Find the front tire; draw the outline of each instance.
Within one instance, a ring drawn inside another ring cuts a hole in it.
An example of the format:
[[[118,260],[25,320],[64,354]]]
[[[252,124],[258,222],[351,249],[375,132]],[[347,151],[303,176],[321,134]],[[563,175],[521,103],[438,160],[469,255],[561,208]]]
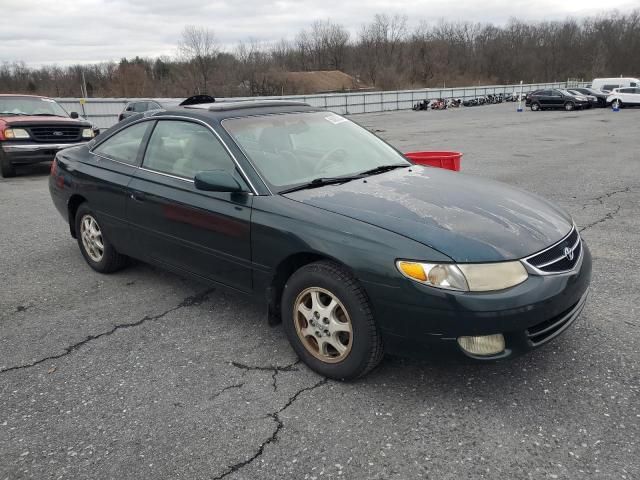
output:
[[[573,111],[575,108],[575,104],[572,102],[567,102],[566,104],[565,102],[564,109],[567,111]]]
[[[537,102],[533,102],[535,103],[532,103],[530,108],[531,108],[532,111],[540,111],[541,109],[541,107],[539,103]]]
[[[95,214],[85,202],[78,208],[75,219],[75,231],[79,247],[85,259],[91,268],[101,273],[110,273],[121,269],[126,265],[127,257],[118,253],[108,239],[100,225]]]
[[[0,173],[3,178],[10,178],[16,175],[15,167],[14,166],[2,151],[0,151]]]
[[[285,285],[282,297],[283,326],[286,334],[293,348],[299,357],[309,368],[326,377],[342,380],[350,380],[363,376],[377,366],[383,356],[383,347],[380,334],[374,320],[370,304],[365,292],[354,277],[338,264],[328,261],[318,261],[302,267],[291,276]]]

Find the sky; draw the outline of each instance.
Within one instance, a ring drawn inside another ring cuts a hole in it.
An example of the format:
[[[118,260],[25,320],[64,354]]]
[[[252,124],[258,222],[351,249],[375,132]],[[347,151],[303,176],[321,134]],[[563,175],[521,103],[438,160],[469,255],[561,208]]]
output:
[[[185,25],[203,26],[213,30],[220,45],[228,51],[238,42],[253,39],[267,42],[294,38],[297,32],[307,27],[315,20],[330,20],[345,26],[354,34],[377,13],[408,15],[410,25],[418,24],[420,20],[436,21],[442,18],[452,21],[490,22],[504,25],[512,16],[524,20],[558,20],[569,16],[577,18],[604,13],[603,6],[609,11],[617,9],[624,13],[639,5],[637,1],[619,0],[531,0],[527,1],[505,0],[457,0],[453,1],[401,0],[371,0],[354,2],[346,0],[246,0],[224,1],[182,0],[0,0],[0,61],[23,61],[30,66],[53,64],[64,65],[107,61],[139,55],[145,57],[174,56]]]

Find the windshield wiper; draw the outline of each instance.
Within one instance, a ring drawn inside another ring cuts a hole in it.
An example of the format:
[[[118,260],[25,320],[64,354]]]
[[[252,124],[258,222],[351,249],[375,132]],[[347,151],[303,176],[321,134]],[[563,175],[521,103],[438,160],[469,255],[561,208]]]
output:
[[[403,168],[411,166],[410,164],[393,164],[389,165],[385,165],[379,166],[374,168],[360,173],[361,176],[373,175],[374,174],[383,173],[395,169],[399,168]]]
[[[30,115],[24,112],[0,112],[0,115]]]
[[[68,117],[51,113],[36,113],[32,114],[29,115],[33,116],[53,116],[57,117],[68,118]]]
[[[282,190],[277,193],[283,194],[301,190],[314,188],[321,187],[327,185],[339,184],[348,182],[352,180],[358,179],[363,177],[363,175],[358,175],[338,177],[323,177],[317,178],[309,182],[295,186]]]

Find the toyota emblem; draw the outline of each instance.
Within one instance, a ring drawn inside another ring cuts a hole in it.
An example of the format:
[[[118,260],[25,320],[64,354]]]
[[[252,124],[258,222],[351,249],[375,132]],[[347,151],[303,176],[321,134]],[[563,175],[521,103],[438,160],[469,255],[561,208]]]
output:
[[[574,251],[569,247],[565,247],[564,250],[564,256],[570,261],[572,261],[574,257]]]

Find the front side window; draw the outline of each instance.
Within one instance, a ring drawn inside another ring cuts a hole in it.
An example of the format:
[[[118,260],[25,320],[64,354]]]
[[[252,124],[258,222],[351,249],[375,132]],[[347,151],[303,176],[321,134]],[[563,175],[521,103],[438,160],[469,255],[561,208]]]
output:
[[[225,170],[231,172],[235,171],[235,165],[231,157],[217,137],[206,127],[198,123],[184,121],[160,120],[157,124],[150,138],[143,162],[143,167],[159,172],[177,176],[188,179],[193,179],[198,172],[216,170]]]
[[[143,139],[150,122],[142,122],[127,127],[106,140],[93,150],[97,154],[124,163],[135,165],[137,162],[137,157]]]
[[[148,108],[147,107],[148,103],[146,102],[137,102],[133,104],[133,111],[136,112],[143,112],[147,111]]]
[[[355,175],[377,167],[391,165],[411,165],[403,156],[369,131],[338,115],[328,112],[307,112],[256,116],[223,120],[223,126],[241,148],[266,181],[280,190],[305,183],[320,177],[335,177]]]

